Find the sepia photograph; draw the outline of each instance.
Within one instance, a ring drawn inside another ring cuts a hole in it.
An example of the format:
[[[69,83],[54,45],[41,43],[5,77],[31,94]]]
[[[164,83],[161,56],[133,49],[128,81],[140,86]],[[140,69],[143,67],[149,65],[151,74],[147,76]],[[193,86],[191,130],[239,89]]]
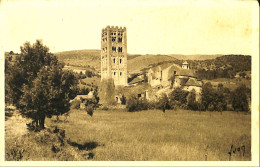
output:
[[[75,160],[84,164],[106,161],[113,162],[128,161],[124,165],[130,165],[134,161],[165,165],[180,165],[189,161],[199,161],[197,165],[210,162],[225,162],[229,165],[233,163],[255,166],[259,165],[259,7],[258,1],[248,0],[236,0],[232,1],[214,0],[181,1],[177,0],[146,0],[124,1],[114,0],[78,1],[39,0],[33,1],[4,0],[0,2],[1,19],[3,30],[1,34],[1,51],[3,55],[1,65],[3,69],[2,83],[2,122],[1,163],[17,162],[20,166],[24,163],[40,161],[45,165],[50,165],[54,162],[71,161],[70,165],[76,165]]]

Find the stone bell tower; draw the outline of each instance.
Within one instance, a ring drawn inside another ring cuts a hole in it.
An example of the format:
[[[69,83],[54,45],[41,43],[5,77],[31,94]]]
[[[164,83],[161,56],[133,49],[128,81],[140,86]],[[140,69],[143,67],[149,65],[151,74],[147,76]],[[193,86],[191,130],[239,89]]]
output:
[[[102,29],[101,38],[101,81],[108,78],[112,78],[114,81],[115,86],[121,85],[123,86],[127,86],[127,39],[126,28],[110,26],[105,27],[107,28]]]

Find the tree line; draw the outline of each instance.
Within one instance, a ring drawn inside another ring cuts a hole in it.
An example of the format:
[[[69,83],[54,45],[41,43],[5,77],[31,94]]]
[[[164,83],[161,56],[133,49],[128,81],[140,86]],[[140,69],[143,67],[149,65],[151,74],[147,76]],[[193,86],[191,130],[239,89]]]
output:
[[[191,66],[198,69],[196,74],[198,78],[203,79],[212,80],[210,79],[223,78],[234,78],[236,74],[236,73],[240,72],[242,76],[244,71],[251,71],[251,56],[245,55],[223,55],[225,56],[218,57],[215,59],[211,60],[195,61],[191,61]],[[209,67],[213,65],[212,69]]]
[[[196,94],[195,90],[190,91],[186,91],[179,88],[174,89],[169,95],[163,94],[155,101],[149,101],[144,98],[138,98],[137,96],[133,95],[126,99],[126,107],[129,112],[131,112],[152,109],[161,109],[164,113],[166,109],[170,109],[174,110],[179,109],[185,109],[199,111],[218,111],[220,112],[229,110],[230,111],[239,111],[250,112],[249,103],[251,99],[251,90],[244,85],[239,85],[235,90],[231,91],[227,88],[220,84],[219,84],[217,88],[213,88],[212,84],[209,81],[202,86],[202,90],[200,95]]]

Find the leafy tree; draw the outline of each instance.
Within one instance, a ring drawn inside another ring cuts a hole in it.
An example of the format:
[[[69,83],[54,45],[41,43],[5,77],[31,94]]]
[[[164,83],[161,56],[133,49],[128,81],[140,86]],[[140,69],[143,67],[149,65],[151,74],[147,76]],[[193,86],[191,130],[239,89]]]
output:
[[[187,97],[189,93],[188,91],[182,90],[181,88],[177,88],[173,90],[169,95],[169,103],[171,107],[171,108],[175,108],[177,106],[183,108],[187,108],[185,107],[187,103]]]
[[[9,85],[8,94],[11,103],[12,103],[17,107],[19,108],[19,101],[23,93],[22,88],[26,85],[30,87],[32,85],[33,81],[37,76],[37,74],[41,68],[45,66],[49,66],[52,64],[57,64],[58,62],[57,58],[50,53],[49,52],[49,48],[43,45],[41,41],[37,40],[32,46],[29,42],[24,43],[24,44],[21,48],[20,46],[21,51],[21,55],[17,55],[17,60],[14,65],[13,64],[10,68],[6,68],[6,84]]]
[[[162,94],[158,102],[158,104],[157,108],[162,109],[162,110],[164,114],[166,109],[170,109],[169,100],[166,94],[164,94],[166,93]]]
[[[147,110],[149,108],[149,104],[147,100],[143,98],[138,98],[137,96],[133,95],[131,95],[128,99],[126,105],[127,110],[130,112],[145,110]]]
[[[87,100],[85,104],[86,108],[87,115],[88,114],[90,114],[88,115],[93,116],[94,111],[98,106],[99,101],[98,92],[98,88],[96,87],[93,93],[93,97],[92,98]]]
[[[21,54],[18,60],[13,67],[9,72],[9,79],[7,80],[10,90],[10,98],[12,99],[12,103],[17,107],[24,116],[28,117],[33,119],[37,126],[44,129],[45,118],[54,115],[61,115],[69,111],[70,105],[69,101],[76,96],[76,87],[77,81],[75,77],[71,72],[62,70],[63,64],[58,62],[57,58],[53,54],[49,53],[49,49],[41,43],[38,39],[35,44],[31,45],[27,41],[21,49]]]
[[[193,110],[197,110],[198,108],[197,102],[196,99],[196,93],[194,89],[190,92],[189,91],[189,95],[187,97],[187,104],[189,109]]]
[[[205,108],[205,109],[209,109],[210,106],[212,106],[215,99],[215,97],[213,96],[215,96],[212,85],[210,82],[208,82],[202,86],[202,93],[201,97],[202,103]]]
[[[249,111],[248,101],[248,97],[247,94],[248,90],[244,84],[241,85],[235,89],[232,93],[231,99],[232,107],[233,107],[235,111]]]
[[[132,95],[131,95],[128,100],[126,104],[126,107],[129,112],[137,111],[138,109],[138,98],[136,96]]]
[[[216,92],[214,93],[216,94],[215,97],[216,95],[215,102],[215,110],[220,111],[218,112],[222,112],[222,111],[227,109],[227,105],[229,94],[228,96],[229,90],[228,88],[224,88],[223,85],[224,84],[218,84],[218,87]]]
[[[58,116],[64,114],[70,110],[70,105],[69,101],[77,95],[73,90],[76,86],[76,81],[73,74],[68,71],[62,71],[61,66],[52,65],[54,66],[43,67],[38,73],[38,75],[33,82],[32,86],[25,85],[23,88],[23,95],[20,101],[20,105],[21,113],[26,116],[33,119],[40,128],[44,128],[45,117],[50,117],[54,115]]]

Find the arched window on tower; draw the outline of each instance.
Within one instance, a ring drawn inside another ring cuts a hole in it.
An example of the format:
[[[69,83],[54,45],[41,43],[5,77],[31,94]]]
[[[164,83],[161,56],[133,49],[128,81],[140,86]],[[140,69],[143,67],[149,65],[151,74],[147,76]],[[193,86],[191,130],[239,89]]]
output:
[[[120,59],[120,65],[122,63],[122,59]]]
[[[113,62],[116,63],[116,59],[114,58],[113,57]]]
[[[116,47],[112,46],[112,51],[116,52]]]

